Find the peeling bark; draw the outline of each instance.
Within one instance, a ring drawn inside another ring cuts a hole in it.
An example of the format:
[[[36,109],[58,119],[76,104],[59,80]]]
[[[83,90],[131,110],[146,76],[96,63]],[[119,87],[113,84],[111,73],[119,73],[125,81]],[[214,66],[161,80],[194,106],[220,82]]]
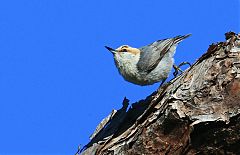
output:
[[[208,51],[201,57],[189,68],[177,77],[145,99],[133,104],[131,108],[127,111],[128,101],[125,97],[123,102],[123,106],[120,110],[114,111],[100,124],[93,135],[91,140],[82,150],[82,155],[140,155],[159,155],[163,154],[176,155],[184,154],[188,155],[195,154],[240,154],[240,59],[240,35],[230,32],[226,34],[226,41],[210,45]]]

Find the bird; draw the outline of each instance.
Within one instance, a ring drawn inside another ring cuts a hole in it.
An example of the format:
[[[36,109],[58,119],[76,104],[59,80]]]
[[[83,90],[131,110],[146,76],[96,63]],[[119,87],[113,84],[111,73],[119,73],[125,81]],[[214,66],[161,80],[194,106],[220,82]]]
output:
[[[113,55],[115,64],[119,72],[125,80],[134,84],[144,86],[153,84],[162,81],[160,87],[168,77],[170,72],[174,65],[174,56],[176,49],[177,45],[183,40],[192,35],[190,33],[186,35],[181,35],[171,38],[164,39],[156,41],[148,45],[139,48],[135,48],[128,45],[123,45],[115,49],[108,46],[105,46],[106,49],[110,51]]]

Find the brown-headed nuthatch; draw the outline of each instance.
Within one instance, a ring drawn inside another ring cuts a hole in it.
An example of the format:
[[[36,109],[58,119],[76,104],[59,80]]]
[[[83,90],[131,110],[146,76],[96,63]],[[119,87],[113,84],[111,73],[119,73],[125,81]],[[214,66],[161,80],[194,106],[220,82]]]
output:
[[[182,36],[177,36],[173,38],[170,38],[156,41],[151,44],[144,46],[140,48],[134,48],[127,45],[120,46],[119,48],[115,49],[105,46],[114,56],[115,64],[118,69],[119,73],[122,75],[125,80],[135,84],[144,86],[145,85],[151,85],[162,80],[162,84],[166,80],[172,68],[174,63],[174,59],[173,57],[175,53],[176,48],[179,42],[186,38],[190,36],[190,34]]]

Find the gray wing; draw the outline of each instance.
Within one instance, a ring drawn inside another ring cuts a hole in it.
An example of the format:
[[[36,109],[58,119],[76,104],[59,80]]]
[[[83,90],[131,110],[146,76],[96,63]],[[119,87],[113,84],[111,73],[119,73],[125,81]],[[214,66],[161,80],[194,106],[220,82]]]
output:
[[[161,40],[159,40],[149,45],[139,48],[141,52],[140,55],[140,59],[138,63],[137,64],[138,69],[141,71],[149,73],[150,72],[157,67],[157,66],[161,60],[173,45],[177,44],[184,39],[190,36],[191,35],[187,35],[183,36],[178,36],[173,38]]]

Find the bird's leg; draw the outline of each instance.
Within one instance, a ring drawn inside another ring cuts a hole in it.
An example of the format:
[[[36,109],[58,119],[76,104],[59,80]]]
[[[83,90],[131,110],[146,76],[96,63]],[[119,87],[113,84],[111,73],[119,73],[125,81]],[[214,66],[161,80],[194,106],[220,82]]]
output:
[[[174,64],[173,66],[174,70],[175,70],[173,74],[174,76],[175,77],[176,77],[180,70],[181,74],[183,72],[179,67]]]
[[[166,83],[163,83],[168,79],[166,78],[162,80],[160,85],[157,91],[158,92],[162,92],[162,90],[165,90],[168,86],[172,84],[172,82],[170,81]]]
[[[184,65],[188,64],[190,68],[191,64],[188,62],[183,62],[181,63],[180,63],[178,67],[180,67]]]
[[[175,78],[179,72],[179,70],[182,74],[183,71],[179,68],[182,66],[188,64],[190,66],[192,65],[188,62],[184,62],[180,63],[177,67],[174,63],[173,67],[175,70],[173,74]]]
[[[167,78],[166,78],[162,80],[160,86],[158,87],[161,87],[163,85]]]

